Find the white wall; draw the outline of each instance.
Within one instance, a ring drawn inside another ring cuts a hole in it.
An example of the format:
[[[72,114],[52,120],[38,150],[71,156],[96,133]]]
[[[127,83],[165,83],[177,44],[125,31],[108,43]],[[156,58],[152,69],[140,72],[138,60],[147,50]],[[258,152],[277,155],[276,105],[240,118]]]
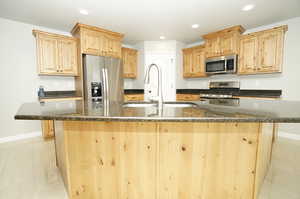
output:
[[[161,69],[162,77],[161,84],[162,82],[163,99],[166,101],[176,101],[176,77],[177,73],[176,68],[176,41],[172,40],[166,41],[144,41],[145,47],[145,59],[144,70],[147,70],[150,64],[154,63],[158,65]],[[149,99],[150,95],[155,95],[158,91],[158,87],[157,83],[158,77],[156,70],[152,70],[149,75],[150,75],[150,85],[148,85],[148,93],[145,88],[145,99]],[[153,92],[149,93],[150,89]]]
[[[183,79],[183,56],[182,49],[186,47],[186,44],[177,41],[176,44],[176,66],[177,70],[176,79],[176,88],[179,89],[183,89],[188,87],[187,84],[187,80],[186,82],[184,77]]]
[[[241,88],[246,89],[282,89],[283,93],[283,98],[289,100],[300,100],[300,93],[299,89],[300,79],[299,80],[300,68],[299,60],[300,52],[300,17],[295,18],[280,22],[265,26],[264,26],[249,30],[248,29],[246,33],[254,32],[282,25],[288,25],[288,31],[286,32],[284,52],[283,65],[283,72],[280,74],[252,75],[245,76],[229,75],[225,75],[213,76],[209,78],[189,79],[185,80],[186,88],[208,88],[208,82],[216,80],[224,81],[231,80],[239,80],[241,83]]]
[[[32,29],[37,29],[62,34],[68,35],[69,33],[62,32],[45,28],[0,18],[0,25],[1,29],[0,34],[0,65],[1,69],[0,76],[1,101],[0,106],[0,121],[1,127],[0,134],[0,138],[39,131],[41,130],[39,121],[30,121],[14,120],[14,116],[21,104],[28,102],[37,101],[37,90],[40,85],[44,85],[45,90],[74,90],[74,77],[40,77],[37,75],[36,56],[36,45],[34,36],[32,34]]]

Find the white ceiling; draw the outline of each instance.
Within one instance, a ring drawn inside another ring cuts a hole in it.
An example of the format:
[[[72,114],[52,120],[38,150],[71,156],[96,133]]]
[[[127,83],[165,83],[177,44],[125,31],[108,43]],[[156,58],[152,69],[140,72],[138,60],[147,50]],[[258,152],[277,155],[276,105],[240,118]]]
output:
[[[104,1],[98,0],[0,0],[0,17],[7,18],[33,24],[65,31],[70,31],[76,22],[79,22],[101,27],[125,34],[124,42],[128,44],[134,44],[137,42],[147,40],[158,40],[161,35],[165,36],[167,40],[176,40],[188,43],[199,41],[201,35],[235,25],[242,25],[247,29],[279,21],[298,16],[300,16],[300,0],[108,0]],[[252,10],[247,12],[241,11],[242,6],[251,3],[257,6]],[[79,9],[85,9],[89,11],[89,16],[84,16],[79,13]],[[196,23],[201,26],[197,29],[192,29],[191,25]]]

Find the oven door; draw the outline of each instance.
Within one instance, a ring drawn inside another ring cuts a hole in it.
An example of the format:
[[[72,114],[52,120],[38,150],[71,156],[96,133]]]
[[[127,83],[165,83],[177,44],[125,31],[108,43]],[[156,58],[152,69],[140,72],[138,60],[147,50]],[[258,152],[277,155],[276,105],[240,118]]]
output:
[[[226,71],[226,60],[224,59],[218,59],[214,60],[207,60],[206,63],[206,73],[210,74],[219,73],[225,73]]]

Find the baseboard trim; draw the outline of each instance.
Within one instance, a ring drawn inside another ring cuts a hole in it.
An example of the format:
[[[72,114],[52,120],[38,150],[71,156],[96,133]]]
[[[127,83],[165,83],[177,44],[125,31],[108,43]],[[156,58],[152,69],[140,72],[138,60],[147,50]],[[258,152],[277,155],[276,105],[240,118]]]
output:
[[[278,134],[279,137],[290,139],[295,140],[300,140],[300,135],[298,134],[290,133],[279,131]]]
[[[20,134],[15,136],[10,136],[2,138],[0,138],[0,143],[13,142],[15,141],[28,139],[30,138],[42,136],[42,132],[41,131],[37,131],[37,132],[28,133],[24,134]]]

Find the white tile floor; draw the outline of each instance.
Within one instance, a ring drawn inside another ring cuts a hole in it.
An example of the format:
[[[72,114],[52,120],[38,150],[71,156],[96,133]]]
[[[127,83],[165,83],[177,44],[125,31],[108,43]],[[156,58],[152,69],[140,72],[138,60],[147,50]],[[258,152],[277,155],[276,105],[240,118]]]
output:
[[[66,199],[68,198],[61,178],[58,170],[55,164],[54,141],[49,141],[45,142],[40,138],[35,138],[29,140],[0,144],[0,199]]]
[[[284,138],[279,138],[275,144],[274,149],[271,166],[269,170],[268,174],[264,182],[261,193],[259,199],[300,199],[300,140],[292,140]]]
[[[35,138],[29,140],[0,144],[0,199],[68,199],[61,177],[55,163],[54,145],[53,141],[44,142],[42,138]],[[263,185],[259,199],[300,199],[300,141],[291,140],[283,138],[279,138],[275,146],[271,167]]]

